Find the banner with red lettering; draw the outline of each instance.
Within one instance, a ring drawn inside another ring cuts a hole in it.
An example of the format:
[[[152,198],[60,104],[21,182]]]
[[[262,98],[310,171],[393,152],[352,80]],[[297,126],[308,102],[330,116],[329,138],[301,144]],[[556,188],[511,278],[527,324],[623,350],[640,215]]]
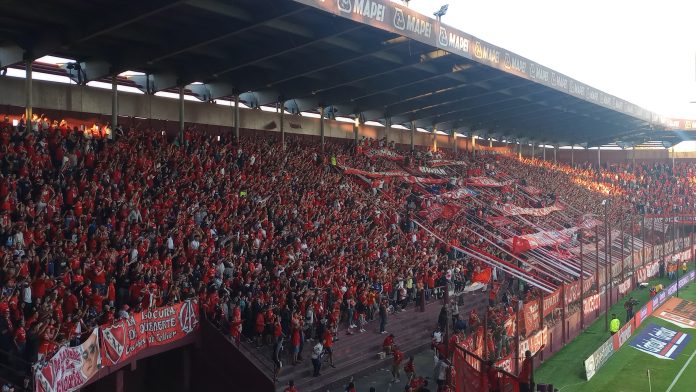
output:
[[[381,158],[394,161],[404,161],[405,157],[393,151],[386,148],[367,148],[365,151],[365,155],[373,159],[377,158]]]
[[[102,362],[105,366],[112,366],[125,360],[146,348],[169,344],[182,338],[199,328],[198,311],[198,304],[194,301],[187,301],[173,305],[156,308],[139,313],[132,314],[128,319],[119,321],[113,325],[101,327],[101,340]]]
[[[550,314],[557,308],[561,301],[561,292],[562,288],[558,288],[557,290],[550,294],[544,297],[544,305],[543,309],[544,317],[548,316]]]
[[[618,287],[619,293],[620,296],[624,296],[631,288],[631,283],[632,279],[630,278],[629,278],[624,281],[625,282],[620,283]]]
[[[343,167],[344,174],[360,175],[372,179],[395,178],[413,184],[444,184],[448,182],[448,179],[418,177],[409,175],[409,173],[402,171],[375,172],[371,172],[349,167]]]
[[[519,207],[512,204],[507,203],[497,208],[503,215],[508,216],[527,215],[539,217],[541,216],[545,216],[555,211],[561,211],[565,208],[558,204],[555,204],[551,206],[540,208],[529,208]]]
[[[589,317],[593,313],[600,309],[601,303],[601,297],[598,293],[585,298],[583,302],[583,313],[585,317]]]
[[[548,332],[548,328],[544,326],[544,328],[535,333],[519,343],[519,352],[523,355],[520,355],[519,362],[520,366],[521,366],[526,350],[530,350],[534,354],[540,349],[547,344]]]
[[[535,300],[524,304],[524,312],[525,332],[527,335],[539,329],[541,324],[539,304],[539,301]]]
[[[593,276],[588,276],[590,277],[586,277],[583,281],[583,290],[586,294],[587,293],[591,290],[592,286],[595,284],[595,277]]]
[[[565,304],[567,308],[571,303],[580,300],[580,289],[581,291],[580,281],[573,281],[575,282],[565,284]]]
[[[101,360],[98,329],[96,327],[85,342],[76,347],[63,347],[49,360],[42,366],[37,366],[34,370],[35,387],[34,388],[35,392],[69,392],[77,390],[87,383],[97,372],[101,367]]]

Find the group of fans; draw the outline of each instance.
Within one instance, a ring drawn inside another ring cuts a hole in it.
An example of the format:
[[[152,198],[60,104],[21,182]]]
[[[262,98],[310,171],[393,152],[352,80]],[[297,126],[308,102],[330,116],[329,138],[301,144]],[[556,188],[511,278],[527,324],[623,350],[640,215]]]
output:
[[[510,157],[418,151],[404,155],[404,160],[378,159],[363,152],[373,147],[397,152],[382,140],[362,140],[359,147],[343,141],[331,141],[322,149],[312,137],[287,137],[284,147],[273,134],[251,134],[236,141],[229,133],[218,136],[188,130],[182,140],[168,140],[163,131],[132,129],[94,136],[65,122],[38,117],[28,124],[22,118],[15,126],[7,116],[0,123],[0,347],[3,357],[33,362],[50,356],[63,344],[76,345],[87,331],[135,312],[196,297],[207,317],[235,338],[273,347],[273,357],[279,362],[285,345],[289,363],[302,362],[306,340],[318,340],[330,354],[339,326],[360,334],[368,321],[430,297],[445,284],[460,291],[475,282],[490,284],[490,328],[505,320],[517,300],[532,292],[532,288],[474,258],[465,256],[455,249],[462,247],[524,267],[524,260],[513,256],[502,240],[506,233],[530,230],[518,221],[499,229],[485,222],[495,205],[505,202],[537,207],[559,201],[583,211],[594,211],[601,194],[580,182],[568,183],[568,177],[580,177],[615,188],[613,213],[618,219],[620,205],[645,211],[694,210],[690,166],[675,168],[661,164],[620,165],[594,170],[522,161]],[[544,190],[543,194],[528,198],[514,186],[481,192],[471,201],[458,201],[461,210],[449,217],[429,215],[429,210],[443,201],[437,195],[456,188],[472,174],[509,179]],[[433,186],[387,178],[376,181],[342,173],[345,166],[367,171],[410,170],[444,159],[458,160],[458,164],[445,169],[452,180]],[[501,328],[492,328],[489,354],[498,357],[507,354],[510,339]],[[469,315],[461,315],[462,323],[470,324]],[[545,217],[532,220],[542,226]],[[459,330],[473,332],[471,324]]]

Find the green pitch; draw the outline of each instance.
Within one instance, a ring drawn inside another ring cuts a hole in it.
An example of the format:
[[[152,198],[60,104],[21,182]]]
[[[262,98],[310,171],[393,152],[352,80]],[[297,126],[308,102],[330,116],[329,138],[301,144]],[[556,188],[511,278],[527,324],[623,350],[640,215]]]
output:
[[[642,323],[638,330],[652,323],[689,334],[693,337],[676,360],[660,359],[640,351],[626,344],[599,370],[590,381],[586,381],[584,366],[584,360],[609,338],[609,333],[605,331],[604,317],[600,317],[594,324],[540,367],[535,374],[535,380],[539,383],[552,384],[562,392],[634,392],[651,391],[646,370],[650,369],[652,391],[666,392],[679,372],[684,369],[679,379],[672,387],[671,392],[689,392],[696,391],[696,358],[684,367],[689,358],[696,350],[696,329],[682,329],[673,324],[655,317],[650,317]],[[679,298],[696,301],[696,283],[692,282],[679,290]],[[632,294],[641,304],[635,308],[640,309],[649,297],[649,289],[635,290]],[[615,312],[621,320],[625,320],[624,299],[620,301],[610,309],[610,314]],[[667,287],[671,282],[666,279],[654,279],[651,284],[663,283]]]

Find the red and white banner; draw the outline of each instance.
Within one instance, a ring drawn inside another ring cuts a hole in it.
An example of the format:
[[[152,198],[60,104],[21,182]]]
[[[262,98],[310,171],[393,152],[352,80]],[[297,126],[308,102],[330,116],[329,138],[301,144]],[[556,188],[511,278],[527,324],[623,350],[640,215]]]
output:
[[[424,174],[428,175],[432,175],[443,176],[444,177],[448,175],[446,171],[442,168],[436,167],[418,166],[418,172]]]
[[[520,366],[521,366],[526,350],[530,350],[533,354],[537,352],[541,347],[546,345],[548,341],[548,328],[544,326],[544,328],[535,333],[519,343],[519,353],[521,354],[519,360]]]
[[[538,330],[541,325],[540,312],[539,305],[539,301],[535,300],[534,301],[528,302],[524,304],[524,312],[525,332],[528,336],[532,332]]]
[[[499,209],[503,215],[508,216],[527,215],[539,217],[540,216],[545,216],[555,211],[561,211],[565,208],[557,204],[551,206],[540,208],[529,208],[519,207],[509,203],[498,207],[498,211]]]
[[[433,178],[429,178],[412,176],[408,173],[404,171],[375,172],[371,172],[348,167],[344,167],[344,174],[360,175],[372,179],[395,178],[413,184],[443,184],[448,182],[448,179]]]
[[[514,180],[507,181],[502,183],[490,178],[486,177],[472,177],[465,179],[466,184],[479,187],[502,187],[506,185],[513,184]]]
[[[443,193],[439,196],[445,199],[450,199],[457,200],[464,199],[470,197],[476,196],[477,192],[467,188],[458,188],[458,189],[448,192]]]
[[[488,223],[495,227],[502,227],[508,225],[512,225],[515,223],[508,218],[504,216],[486,216],[485,219]]]
[[[439,160],[432,160],[427,163],[430,167],[452,166],[466,166],[469,164],[465,161],[461,161],[447,160],[437,159]]]
[[[439,218],[450,219],[457,215],[461,210],[462,208],[456,205],[448,204],[443,205],[438,203],[435,203],[428,208],[430,209],[419,211],[418,215],[423,218],[429,222],[431,222]]]
[[[369,148],[365,150],[365,155],[373,159],[377,158],[381,158],[394,161],[400,161],[404,160],[404,156],[401,155],[391,150],[384,148]]]
[[[128,319],[120,321],[110,326],[102,326],[101,331],[101,341],[102,363],[106,366],[111,366],[120,363],[144,349],[168,344],[178,340],[195,331],[199,328],[198,311],[198,304],[194,301],[187,301],[173,305],[156,308],[132,315]]]
[[[545,317],[552,313],[559,305],[561,301],[561,288],[558,288],[557,290],[550,294],[544,297],[543,302],[544,300],[544,307],[543,312]]]
[[[530,195],[535,196],[541,195],[542,191],[539,189],[533,186],[521,186],[520,188],[525,192]]]
[[[620,297],[626,294],[631,288],[631,278],[629,278],[624,281],[625,282],[620,283],[618,287]]]
[[[87,383],[97,372],[101,367],[101,360],[98,329],[96,327],[85,342],[76,347],[63,347],[49,360],[42,366],[35,369],[34,377],[35,379],[35,392],[69,392],[77,390]]]
[[[659,262],[652,262],[643,267],[636,270],[636,274],[638,283],[642,283],[647,282],[649,278],[657,275],[659,271]]]
[[[598,293],[585,298],[583,302],[583,313],[585,317],[589,317],[593,313],[600,309],[601,303],[601,297]]]
[[[575,282],[565,284],[565,304],[567,308],[571,303],[576,301],[580,299],[580,289],[581,291],[580,281],[573,281]]]
[[[581,229],[591,229],[601,222],[593,218],[589,218],[584,220],[579,226],[571,228],[555,231],[544,231],[520,236],[516,236],[505,241],[514,253],[521,253],[541,247],[559,245],[566,243],[570,241],[574,233]]]

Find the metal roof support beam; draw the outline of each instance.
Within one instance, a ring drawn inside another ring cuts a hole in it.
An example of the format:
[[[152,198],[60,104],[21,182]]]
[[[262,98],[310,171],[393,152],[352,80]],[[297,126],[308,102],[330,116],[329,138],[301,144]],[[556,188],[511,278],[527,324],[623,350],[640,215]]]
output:
[[[117,126],[118,118],[118,89],[117,76],[113,74],[112,79],[112,114],[111,125],[112,135],[115,130]]]
[[[239,143],[240,137],[240,112],[239,107],[240,99],[239,94],[236,94],[234,100],[234,132],[235,142],[236,140],[238,144]]]
[[[185,125],[184,116],[185,98],[184,100],[185,90],[185,86],[179,86],[179,127],[178,131],[179,133],[178,138],[179,136],[179,142],[182,147],[184,146],[184,131]]]
[[[320,129],[321,149],[322,153],[324,152],[325,148],[325,107],[323,106],[321,107],[320,108]]]
[[[26,75],[25,82],[25,124],[28,130],[32,130],[32,125],[31,123],[33,115],[33,101],[32,90],[33,92],[32,83],[33,79],[32,60],[28,58],[25,62]]]

